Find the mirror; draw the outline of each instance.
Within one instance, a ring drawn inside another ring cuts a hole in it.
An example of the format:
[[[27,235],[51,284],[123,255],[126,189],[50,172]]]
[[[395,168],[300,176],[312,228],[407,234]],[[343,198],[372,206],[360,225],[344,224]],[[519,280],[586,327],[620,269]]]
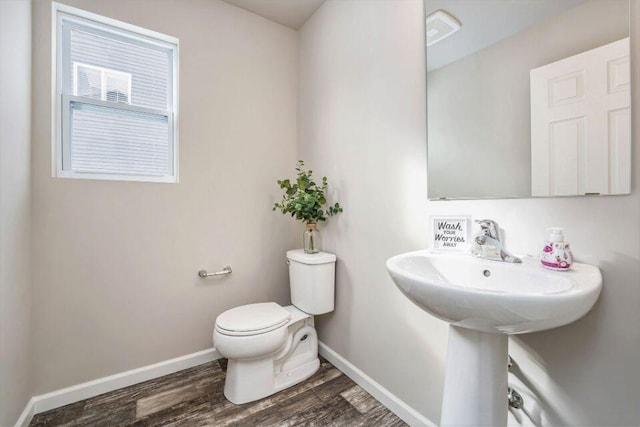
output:
[[[631,177],[631,151],[629,33],[629,0],[424,0],[427,25],[428,183],[428,199],[518,198],[630,193]]]

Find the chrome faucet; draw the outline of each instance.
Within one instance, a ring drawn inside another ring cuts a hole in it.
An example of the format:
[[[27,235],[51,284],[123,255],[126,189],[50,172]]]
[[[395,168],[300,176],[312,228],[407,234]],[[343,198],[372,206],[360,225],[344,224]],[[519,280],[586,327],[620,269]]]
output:
[[[499,227],[495,221],[488,219],[474,221],[481,226],[481,231],[475,238],[475,242],[479,248],[472,249],[472,253],[476,256],[484,258],[513,263],[521,263],[522,260],[508,252],[504,247],[501,241],[499,233]]]

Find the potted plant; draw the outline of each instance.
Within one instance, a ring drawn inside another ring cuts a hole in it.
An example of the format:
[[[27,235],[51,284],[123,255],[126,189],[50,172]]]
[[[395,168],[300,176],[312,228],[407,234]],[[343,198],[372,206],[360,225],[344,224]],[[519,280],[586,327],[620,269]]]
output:
[[[343,211],[342,207],[337,203],[325,209],[324,207],[327,203],[325,192],[328,186],[327,177],[323,177],[321,186],[316,184],[312,175],[313,171],[304,169],[304,162],[299,160],[296,167],[297,176],[293,183],[288,179],[278,180],[277,182],[281,189],[285,190],[281,202],[274,204],[273,211],[280,210],[284,214],[289,214],[296,219],[306,223],[306,228],[303,235],[304,251],[308,253],[317,253],[320,249],[320,235],[316,225],[321,221],[326,221],[328,216],[332,216]]]

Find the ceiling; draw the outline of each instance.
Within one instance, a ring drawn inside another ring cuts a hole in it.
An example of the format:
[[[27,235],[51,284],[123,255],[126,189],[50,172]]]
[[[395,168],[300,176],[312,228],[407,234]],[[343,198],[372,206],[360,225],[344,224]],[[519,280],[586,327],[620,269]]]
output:
[[[293,29],[298,30],[311,15],[323,4],[325,0],[222,0],[228,3],[249,11]]]

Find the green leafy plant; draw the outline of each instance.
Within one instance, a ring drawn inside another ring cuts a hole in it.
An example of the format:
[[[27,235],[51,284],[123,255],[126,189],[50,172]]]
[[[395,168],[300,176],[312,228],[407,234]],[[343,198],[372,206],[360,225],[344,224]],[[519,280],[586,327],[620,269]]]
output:
[[[327,177],[322,177],[322,185],[317,185],[314,180],[312,175],[313,171],[304,169],[304,162],[299,160],[296,167],[297,176],[293,183],[288,179],[278,180],[279,187],[285,190],[282,201],[274,204],[273,211],[280,210],[284,214],[291,214],[291,216],[308,224],[315,224],[320,221],[326,221],[328,216],[332,216],[343,211],[343,208],[337,203],[325,209],[323,208],[327,201],[325,195],[325,191],[328,186]]]

